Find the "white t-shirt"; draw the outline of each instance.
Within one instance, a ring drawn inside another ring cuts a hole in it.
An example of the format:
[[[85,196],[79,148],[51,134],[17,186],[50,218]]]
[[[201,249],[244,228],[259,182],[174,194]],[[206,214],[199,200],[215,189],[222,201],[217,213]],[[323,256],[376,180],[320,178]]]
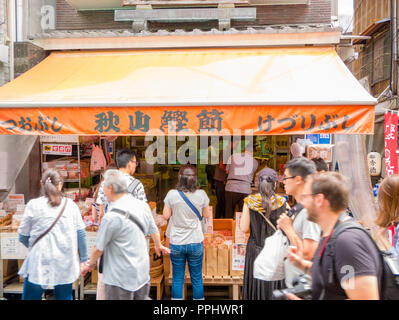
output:
[[[18,233],[24,236],[29,236],[29,252],[21,267],[18,274],[24,278],[29,277],[29,281],[35,284],[46,286],[52,286],[72,283],[78,279],[80,272],[80,265],[78,253],[77,235],[77,231],[86,229],[78,206],[70,199],[64,197],[58,207],[50,207],[47,197],[39,197],[28,202],[19,228]],[[32,248],[34,241],[47,230],[57,217],[64,205],[67,200],[67,204],[63,213],[59,220],[47,235],[46,235]]]
[[[307,215],[307,211],[304,207],[297,215],[293,222],[293,227],[295,231],[302,240],[306,239],[310,239],[319,242],[321,233],[320,227],[315,223],[308,220]],[[285,261],[285,282],[288,288],[292,288],[292,281],[297,277],[303,273],[303,271],[299,269],[292,265],[288,258]]]
[[[172,216],[171,216],[167,231],[167,235],[170,239],[170,243],[174,245],[184,245],[192,243],[201,243],[204,239],[200,220],[197,216],[180,195],[177,190],[174,189],[169,191],[164,200],[166,206],[172,209]],[[194,205],[202,216],[202,209],[208,207],[209,203],[209,199],[204,190],[199,189],[194,192],[187,192],[185,193],[190,202]]]

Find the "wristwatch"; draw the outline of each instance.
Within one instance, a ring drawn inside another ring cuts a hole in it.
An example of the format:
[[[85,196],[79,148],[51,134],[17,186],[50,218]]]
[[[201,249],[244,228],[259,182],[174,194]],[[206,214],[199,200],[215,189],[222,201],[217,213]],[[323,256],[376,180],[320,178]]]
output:
[[[85,263],[87,267],[91,268],[94,266],[90,264],[89,261],[85,261],[87,262]]]

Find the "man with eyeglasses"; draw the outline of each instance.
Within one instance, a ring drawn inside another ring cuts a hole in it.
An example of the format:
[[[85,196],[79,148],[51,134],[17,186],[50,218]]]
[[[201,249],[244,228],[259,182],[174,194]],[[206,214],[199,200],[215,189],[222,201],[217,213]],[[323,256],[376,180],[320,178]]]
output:
[[[322,230],[322,237],[313,259],[305,259],[298,248],[290,248],[287,257],[294,265],[312,276],[312,300],[342,300],[346,299],[361,300],[378,300],[380,296],[379,290],[382,284],[383,276],[383,266],[377,249],[371,238],[362,230],[355,228],[339,229],[340,224],[352,219],[344,213],[349,203],[349,188],[347,179],[337,172],[329,172],[316,175],[307,181],[301,197],[301,202],[308,211],[308,219],[318,224]],[[291,294],[287,294],[288,298],[294,300],[299,298]]]
[[[300,204],[303,191],[307,178],[311,176],[316,170],[314,162],[306,158],[302,157],[293,159],[286,163],[284,167],[284,176],[283,181],[285,190],[287,194],[292,196],[296,199],[296,204],[290,212],[290,216],[286,214],[282,214],[277,221],[277,227],[283,231],[289,240],[291,245],[301,248],[303,255],[307,260],[311,260],[317,248],[321,231],[319,226],[315,223],[308,220],[306,209]],[[290,261],[286,258],[285,262],[286,286],[289,288],[293,287],[292,283],[294,279],[304,272],[292,265]]]
[[[134,198],[147,202],[145,191],[143,184],[137,179],[133,175],[135,172],[138,165],[137,157],[135,151],[131,149],[119,149],[116,154],[116,163],[119,170],[122,173],[127,185],[128,191]],[[97,199],[101,205],[101,199],[106,199],[103,188],[103,184],[102,184],[99,191]]]

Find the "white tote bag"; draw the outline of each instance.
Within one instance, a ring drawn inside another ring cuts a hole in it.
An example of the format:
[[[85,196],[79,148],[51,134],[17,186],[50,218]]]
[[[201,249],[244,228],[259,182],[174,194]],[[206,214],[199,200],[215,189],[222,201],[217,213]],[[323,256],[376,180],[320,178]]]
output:
[[[280,231],[282,230],[277,230],[273,235],[265,239],[265,243],[263,248],[257,257],[254,262],[254,278],[267,281],[274,281],[283,280],[285,277],[284,263],[284,259],[287,254],[287,250],[289,243],[287,237]]]

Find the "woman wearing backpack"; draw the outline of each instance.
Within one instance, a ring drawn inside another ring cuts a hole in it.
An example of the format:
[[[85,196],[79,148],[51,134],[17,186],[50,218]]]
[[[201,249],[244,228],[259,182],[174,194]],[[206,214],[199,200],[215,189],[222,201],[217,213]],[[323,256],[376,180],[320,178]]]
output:
[[[399,175],[396,174],[386,177],[381,184],[379,188],[378,195],[379,215],[375,222],[380,228],[377,236],[384,248],[393,254],[399,256],[399,223]],[[393,242],[393,246],[388,240],[386,236],[386,232],[388,227],[392,226],[393,224],[395,228]]]
[[[187,260],[190,273],[194,299],[204,299],[204,294],[202,276],[203,248],[203,242],[204,238],[199,215],[207,219],[212,213],[209,206],[209,198],[203,190],[199,190],[197,184],[197,173],[196,169],[193,165],[187,164],[181,167],[178,174],[178,181],[176,189],[170,190],[164,200],[163,218],[170,219],[167,231],[167,236],[170,240],[170,256],[173,268],[172,299],[182,299],[183,293],[183,286],[185,274],[185,266]]]

